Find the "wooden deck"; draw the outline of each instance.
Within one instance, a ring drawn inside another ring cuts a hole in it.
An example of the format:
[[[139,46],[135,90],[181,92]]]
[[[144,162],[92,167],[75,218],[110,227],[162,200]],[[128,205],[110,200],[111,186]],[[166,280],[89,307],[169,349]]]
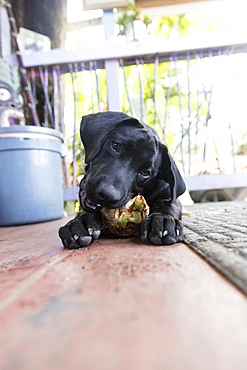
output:
[[[52,369],[69,370],[73,369],[140,370],[219,370],[246,369],[247,355],[246,351],[247,335],[247,303],[246,296],[187,246],[181,243],[171,246],[158,247],[142,245],[137,236],[126,240],[101,238],[90,246],[88,250],[83,249],[70,251],[63,249],[57,233],[58,228],[65,223],[66,219],[24,226],[0,228],[1,261],[0,290],[0,370],[23,369],[27,370]],[[185,217],[185,224],[189,225],[189,217]],[[191,231],[187,236],[192,240]],[[193,206],[189,211],[193,215]],[[194,219],[200,217],[194,213]]]

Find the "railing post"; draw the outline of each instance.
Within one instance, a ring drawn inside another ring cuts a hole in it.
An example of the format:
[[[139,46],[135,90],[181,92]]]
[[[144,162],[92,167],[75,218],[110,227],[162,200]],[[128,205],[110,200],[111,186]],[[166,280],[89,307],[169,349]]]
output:
[[[118,111],[122,111],[122,105],[119,86],[119,59],[113,59],[105,61],[106,81],[107,86],[108,106],[108,110]],[[112,10],[107,10],[109,11],[105,11],[102,17],[102,23],[104,27],[105,35],[107,43],[114,37],[114,29],[115,19],[114,14]]]
[[[0,3],[0,57],[2,58],[3,56],[10,55],[11,53],[11,44],[10,31],[10,27],[7,12],[6,8],[4,8]]]
[[[108,103],[108,110],[118,111],[122,111],[122,103],[120,94],[119,81],[119,61],[116,59],[112,60],[106,60],[105,62],[106,78],[107,87]]]

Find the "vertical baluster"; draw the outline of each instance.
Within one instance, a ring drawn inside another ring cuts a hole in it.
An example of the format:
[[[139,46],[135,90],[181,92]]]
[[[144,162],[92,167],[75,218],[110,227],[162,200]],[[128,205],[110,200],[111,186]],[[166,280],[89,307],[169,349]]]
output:
[[[232,152],[231,150],[233,162],[234,172],[236,172],[236,161],[235,163],[236,154],[234,142],[232,129],[231,124],[229,121],[229,129],[231,134],[231,138]]]
[[[230,121],[229,123],[229,127],[231,138],[232,151],[230,152],[232,153],[233,165],[234,172],[236,172],[236,160],[235,162],[236,154],[234,142],[233,133]],[[229,58],[230,53],[235,49],[233,48],[226,50],[228,49],[223,50],[223,53],[221,49],[221,54],[218,53],[218,57],[219,56],[223,54],[226,57],[224,58]]]
[[[154,100],[154,93],[155,87],[153,91],[151,87],[150,81],[147,75],[144,62],[143,58],[141,58],[140,61],[142,65],[145,78],[148,85],[149,90],[152,100]]]
[[[44,93],[45,97],[46,106],[48,110],[52,126],[54,125],[52,110],[52,109],[49,98],[48,93],[48,79],[46,76],[47,82],[45,82],[45,78],[44,73],[42,67],[39,67],[40,76]],[[48,117],[45,117],[45,127],[48,127]],[[47,73],[48,75],[48,70]]]
[[[46,93],[45,84],[44,75],[42,67],[39,67],[39,71],[42,84],[43,90],[45,96],[44,109],[44,126],[47,127],[48,127],[48,119],[47,112]]]
[[[168,112],[169,103],[170,99],[171,87],[171,80],[173,68],[173,56],[170,56],[169,61],[169,86],[167,91],[166,100],[165,115],[164,120],[163,137],[163,142],[167,141],[166,140],[165,138],[166,132],[166,128]]]
[[[11,30],[11,36],[13,45],[17,59],[20,70],[22,80],[28,104],[28,106],[32,120],[34,124],[34,125],[39,126],[40,124],[35,105],[34,100],[32,93],[29,77],[27,72],[24,66],[17,39],[17,30],[16,23],[13,12],[11,2],[10,4],[9,0],[5,0],[5,3]]]
[[[74,63],[74,67],[75,77],[74,79],[75,83],[75,88],[76,104],[76,110],[77,114],[76,118],[76,122],[80,121],[79,120],[80,113],[79,112],[79,91],[78,74],[78,64],[76,63]]]
[[[191,122],[191,99],[190,82],[190,53],[187,53],[187,72],[188,90],[188,109],[189,117],[188,134],[188,144],[189,162],[189,167],[188,172],[190,177],[191,163],[191,138],[190,134]]]
[[[36,73],[34,68],[31,68],[31,72],[32,86],[32,91],[35,107],[36,105]]]
[[[59,107],[59,112],[60,128],[62,134],[64,132],[63,121],[63,105],[62,96],[61,81],[60,66],[58,65],[56,66],[57,76],[58,89]]]
[[[81,84],[81,90],[83,87],[83,73],[85,70],[85,65],[83,61],[80,66],[81,76],[80,82]]]
[[[142,57],[140,60],[144,74],[146,80],[148,85],[149,92],[154,104],[154,109],[155,111],[155,100],[154,96],[155,92],[155,81],[154,83],[154,87],[153,91],[148,77],[146,71],[144,61]],[[156,117],[156,112],[154,111],[154,123],[155,125]]]
[[[100,103],[101,102],[100,95],[99,80],[97,73],[97,63],[95,60],[94,65],[95,74],[96,82],[97,98],[98,102],[98,106],[99,112],[101,112],[101,108]]]
[[[207,102],[208,107],[207,108],[207,112],[205,128],[206,132],[204,145],[202,163],[200,175],[201,174],[203,173],[203,163],[206,164],[206,156],[207,138],[208,124],[209,120],[211,117],[211,103],[212,99],[213,85],[211,85],[210,90],[209,92],[206,91],[205,84],[204,87],[204,93],[205,99]],[[212,56],[212,50],[210,50],[209,53],[209,60]],[[218,161],[218,165],[219,167],[219,163]]]
[[[85,65],[83,61],[81,64],[81,70],[80,68],[81,72],[81,87],[83,87],[83,73],[85,70]]]
[[[94,105],[94,96],[93,81],[93,62],[91,62],[89,63],[90,67],[91,80],[92,86],[92,109],[93,113],[95,112]]]
[[[2,20],[0,23],[0,58],[4,57],[3,56],[3,52],[2,39],[2,32],[3,34],[2,27]],[[1,15],[1,11],[0,9],[0,13]]]
[[[48,99],[46,99],[46,103],[44,107],[45,109],[45,127],[48,127],[48,112],[49,110],[47,100],[48,102],[49,97],[48,92],[49,76],[47,67],[45,67],[44,70],[44,85],[45,93],[45,97],[48,97]]]
[[[63,120],[63,101],[62,97],[61,80],[60,69],[59,65],[56,66],[57,76],[58,90],[59,108],[59,114],[60,126],[60,130],[62,134],[64,133]],[[63,161],[65,174],[65,187],[68,187],[69,185],[69,177],[67,165],[65,157],[63,157]]]
[[[123,59],[120,59],[120,63],[123,73],[125,88],[128,101],[131,115],[133,115],[133,111],[131,101],[129,94],[127,83],[126,75],[125,70]]]
[[[195,136],[195,162],[197,166],[197,156],[198,152],[197,139],[199,130],[198,127],[199,127],[200,111],[201,106],[200,103],[200,93],[197,84],[197,117],[196,121]],[[195,56],[197,63],[197,65],[200,59],[199,55],[197,52]],[[198,75],[197,80],[199,80],[199,76]]]
[[[138,59],[136,59],[136,63],[138,72],[139,83],[140,95],[141,114],[141,120],[144,120],[144,100],[142,84],[141,77],[141,73],[140,69],[141,67]]]
[[[185,174],[184,156],[183,147],[184,132],[183,119],[182,108],[183,110],[182,103],[182,97],[180,85],[179,78],[178,61],[176,53],[174,56],[175,68],[175,72],[177,80],[177,88],[179,100],[179,104],[181,119],[181,139],[180,144],[181,158],[183,170],[184,174]]]
[[[79,100],[79,90],[78,73],[78,64],[76,63],[74,64],[75,78],[75,82],[76,100],[76,110],[77,114],[76,121],[77,122],[79,123],[80,117]],[[79,139],[80,156],[80,160],[82,160],[83,153],[81,141]]]
[[[53,66],[53,103],[54,121],[54,127],[57,131],[58,127],[58,118],[57,105],[58,93],[58,89],[57,82],[58,84],[57,77],[57,71],[55,66]]]
[[[69,69],[72,81],[73,94],[74,98],[74,124],[73,143],[73,156],[72,169],[73,183],[73,187],[77,186],[76,185],[76,99],[75,84],[72,65],[73,64],[69,64]]]
[[[154,85],[153,94],[154,110],[154,126],[156,123],[157,112],[156,109],[156,86],[158,74],[159,59],[159,55],[157,53],[155,56],[155,63],[154,80]]]

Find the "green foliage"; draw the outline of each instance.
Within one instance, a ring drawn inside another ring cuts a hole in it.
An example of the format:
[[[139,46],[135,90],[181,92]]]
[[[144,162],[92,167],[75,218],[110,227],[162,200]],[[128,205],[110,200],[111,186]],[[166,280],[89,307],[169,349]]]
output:
[[[138,8],[138,10],[133,3],[129,2],[128,4],[128,8],[126,10],[122,10],[122,13],[117,22],[117,23],[119,26],[119,33],[120,35],[124,35],[126,34],[126,30],[128,25],[133,25],[133,22],[140,19],[142,9]],[[143,16],[143,21],[146,26],[148,26],[151,22],[150,18],[146,15]]]

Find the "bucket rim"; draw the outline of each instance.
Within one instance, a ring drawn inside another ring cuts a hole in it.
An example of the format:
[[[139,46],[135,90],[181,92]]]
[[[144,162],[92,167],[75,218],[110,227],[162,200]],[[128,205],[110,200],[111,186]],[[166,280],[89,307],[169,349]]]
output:
[[[19,133],[21,138],[27,134],[34,136],[38,135],[38,137],[41,137],[42,135],[46,136],[48,135],[54,138],[58,138],[59,139],[63,142],[64,141],[63,136],[63,134],[59,131],[55,129],[43,127],[33,126],[27,125],[23,126],[15,125],[17,126],[1,127],[0,128],[0,137],[18,137]]]

